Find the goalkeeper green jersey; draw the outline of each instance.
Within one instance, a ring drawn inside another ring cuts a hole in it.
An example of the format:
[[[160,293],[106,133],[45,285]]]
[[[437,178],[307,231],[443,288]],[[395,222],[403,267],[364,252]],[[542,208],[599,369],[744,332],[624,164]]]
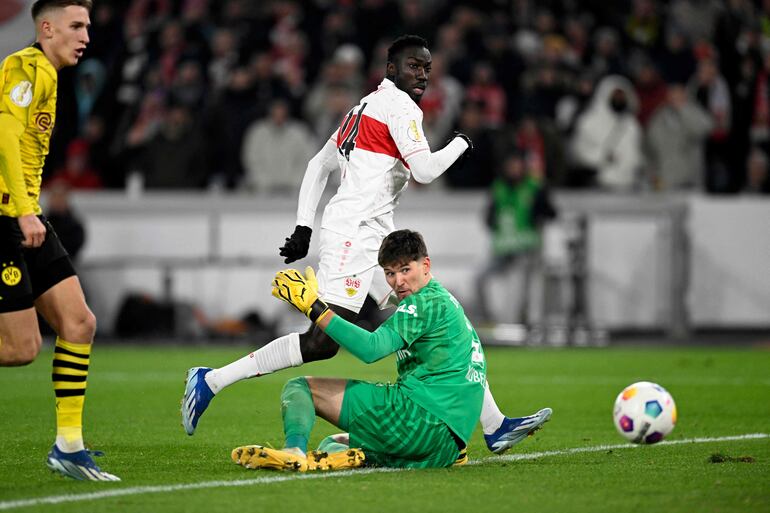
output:
[[[398,333],[405,343],[405,347],[397,352],[398,384],[408,391],[409,397],[422,407],[446,423],[454,433],[467,443],[471,436],[480,415],[486,381],[486,363],[479,337],[464,313],[462,306],[448,291],[432,278],[428,284],[417,292],[403,299],[399,304],[396,311],[384,324]]]

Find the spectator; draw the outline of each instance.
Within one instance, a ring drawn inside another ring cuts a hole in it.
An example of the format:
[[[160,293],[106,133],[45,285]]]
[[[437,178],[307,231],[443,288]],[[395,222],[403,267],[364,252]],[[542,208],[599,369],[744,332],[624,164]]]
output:
[[[307,163],[318,148],[308,127],[302,122],[290,119],[288,105],[284,100],[276,100],[271,104],[268,117],[255,122],[246,130],[241,155],[245,172],[243,184],[247,189],[263,192],[289,192],[298,189],[303,177]]]
[[[632,4],[632,11],[626,19],[624,28],[625,36],[632,44],[648,50],[656,49],[662,30],[663,21],[658,10],[658,4],[653,0],[634,0]]]
[[[50,180],[50,184],[57,184],[65,187],[68,189],[101,189],[103,185],[99,174],[90,167],[89,156],[89,145],[84,139],[76,139],[68,144],[66,156],[65,165],[56,171]]]
[[[647,141],[651,182],[655,189],[664,191],[681,189],[690,190],[701,188],[703,182],[704,166],[704,145],[709,133],[713,130],[714,124],[707,111],[696,102],[688,98],[685,88],[678,84],[671,84],[669,88],[667,102],[652,115],[647,131]]]
[[[618,33],[614,28],[608,27],[601,27],[595,33],[593,39],[593,51],[588,64],[588,71],[597,76],[612,75],[625,75],[626,70],[624,62],[624,58],[621,52],[620,39]]]
[[[461,109],[464,93],[463,85],[452,76],[446,73],[444,56],[440,53],[433,53],[432,58],[432,71],[430,77],[430,86],[425,92],[420,103],[424,115],[423,126],[428,140],[432,142],[432,150],[438,150],[450,136],[451,129],[455,125]]]
[[[505,121],[507,104],[507,98],[504,90],[497,81],[494,72],[494,70],[488,62],[481,61],[476,63],[473,69],[471,81],[466,90],[466,100],[477,103],[482,106],[483,118],[485,127],[492,129],[500,128]]]
[[[520,150],[513,150],[505,157],[502,164],[500,176],[492,183],[491,198],[486,217],[486,223],[492,234],[492,258],[479,274],[477,280],[477,298],[481,317],[487,321],[494,321],[495,317],[488,307],[487,300],[489,280],[519,267],[523,275],[522,285],[517,288],[519,294],[517,322],[529,324],[529,301],[532,278],[539,268],[541,240],[540,233],[544,221],[555,218],[556,212],[550,201],[547,190],[543,185],[542,174],[530,171],[526,158],[526,154]]]
[[[197,60],[188,59],[180,64],[169,92],[172,101],[186,106],[193,112],[197,112],[203,105],[206,95],[206,86],[201,65]]]
[[[645,56],[641,56],[634,67],[633,78],[636,93],[639,99],[639,108],[637,116],[642,126],[646,127],[652,114],[666,101],[668,89],[667,84],[663,81],[657,68],[653,61]]]
[[[78,67],[76,73],[75,95],[77,103],[78,117],[78,129],[81,131],[102,91],[105,79],[105,70],[103,64],[99,61],[95,59],[90,59],[81,63]]]
[[[730,93],[726,80],[720,73],[714,58],[709,56],[703,58],[699,61],[697,71],[688,85],[689,96],[695,99],[711,116],[713,123],[713,128],[706,141],[705,154],[705,189],[710,192],[737,192],[739,188],[736,169],[731,171],[729,162],[730,156],[729,139],[732,107]]]
[[[312,120],[316,137],[325,138],[331,133],[332,129],[339,126],[339,122],[347,111],[354,106],[357,99],[362,95],[364,79],[362,72],[363,57],[361,51],[353,45],[344,45],[336,50],[331,60],[323,66],[320,78],[310,90],[306,96],[303,108],[304,119]],[[339,113],[342,103],[346,104]]]
[[[186,106],[177,104],[169,107],[159,133],[143,149],[140,161],[140,169],[144,172],[144,186],[149,189],[187,189],[202,188],[207,184],[208,168],[202,134],[196,124],[191,112]]]
[[[770,176],[768,172],[768,157],[761,149],[754,147],[751,151],[747,160],[747,181],[746,192],[754,194],[770,194]]]
[[[555,122],[558,129],[566,136],[571,136],[574,130],[577,119],[581,116],[589,104],[594,90],[594,78],[589,74],[583,74],[570,84],[570,89],[557,103],[555,109]]]
[[[675,83],[686,84],[694,73],[696,66],[695,58],[685,33],[679,28],[675,26],[671,26],[667,31],[665,39],[665,44],[661,51],[657,54],[657,63],[664,79],[668,83]]]
[[[600,81],[588,107],[577,121],[574,134],[569,144],[572,167],[569,183],[575,186],[595,186],[616,191],[627,191],[633,189],[637,184],[642,164],[642,129],[635,115],[638,108],[638,100],[630,82],[623,77],[611,75]]]
[[[47,199],[46,218],[53,228],[74,264],[78,262],[78,257],[86,239],[85,228],[83,223],[74,211],[70,204],[70,190],[66,183],[60,182],[51,185],[48,189]]]
[[[233,30],[226,28],[220,28],[214,33],[211,43],[211,59],[208,64],[208,79],[211,85],[211,90],[215,95],[221,92],[226,86],[229,77],[234,70],[238,62],[238,40],[237,36]]]
[[[472,102],[465,102],[458,121],[457,131],[467,135],[473,142],[474,150],[469,156],[457,160],[444,174],[446,185],[452,189],[477,189],[489,187],[494,178],[494,143],[492,133],[484,124],[483,111],[482,105]]]

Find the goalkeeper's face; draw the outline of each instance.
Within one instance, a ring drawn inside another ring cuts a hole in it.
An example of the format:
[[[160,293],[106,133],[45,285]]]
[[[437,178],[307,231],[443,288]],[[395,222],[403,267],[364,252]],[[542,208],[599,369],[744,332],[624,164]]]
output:
[[[383,267],[386,279],[388,283],[400,301],[412,294],[416,293],[428,283],[432,277],[430,271],[431,265],[430,258],[426,256],[417,260],[413,260],[407,263],[392,263]]]

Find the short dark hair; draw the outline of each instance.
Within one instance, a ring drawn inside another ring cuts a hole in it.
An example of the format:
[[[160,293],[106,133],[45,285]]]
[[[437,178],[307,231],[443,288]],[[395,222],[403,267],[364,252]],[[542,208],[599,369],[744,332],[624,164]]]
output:
[[[385,237],[379,249],[378,260],[379,265],[383,267],[395,264],[405,264],[428,256],[427,248],[423,238],[420,233],[406,229],[394,231]]]
[[[413,47],[428,48],[428,41],[418,35],[402,35],[393,41],[387,52],[387,63],[394,63],[396,56],[403,50],[407,48]]]
[[[85,7],[90,12],[93,6],[93,0],[36,0],[32,6],[31,13],[33,20],[36,20],[41,13],[52,8],[62,8],[70,6],[76,6]]]

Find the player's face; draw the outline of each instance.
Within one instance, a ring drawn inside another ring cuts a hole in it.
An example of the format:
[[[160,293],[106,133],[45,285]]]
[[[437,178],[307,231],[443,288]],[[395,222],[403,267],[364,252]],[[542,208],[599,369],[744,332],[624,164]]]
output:
[[[431,55],[428,49],[423,47],[409,47],[402,50],[395,60],[396,62],[388,65],[393,67],[393,73],[395,85],[400,89],[405,92],[418,104],[424,93],[428,83],[428,78],[431,71]]]
[[[42,36],[49,41],[45,46],[48,50],[47,55],[57,69],[67,66],[72,66],[78,63],[89,42],[88,28],[90,27],[90,18],[87,8],[80,6],[71,5],[63,8],[53,9],[46,15],[42,23]]]
[[[386,279],[388,283],[400,301],[412,294],[417,292],[429,282],[431,277],[430,270],[430,258],[426,257],[418,260],[414,260],[408,263],[387,265],[383,267]]]

